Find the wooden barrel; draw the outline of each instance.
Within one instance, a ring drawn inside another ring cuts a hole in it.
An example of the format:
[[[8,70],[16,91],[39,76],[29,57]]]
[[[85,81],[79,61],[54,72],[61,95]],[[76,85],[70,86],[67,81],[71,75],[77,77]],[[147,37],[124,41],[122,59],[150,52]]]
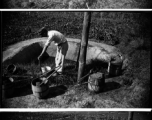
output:
[[[42,79],[41,81],[39,78],[37,79],[32,80],[31,85],[32,85],[32,89],[34,96],[35,96],[40,99],[42,99],[46,97],[48,95],[49,91],[49,82],[47,81],[48,82],[41,84],[43,85],[39,85],[42,83]]]
[[[96,73],[95,73],[89,76],[88,83],[88,89],[92,92],[93,92],[97,93],[102,91],[104,87],[105,83],[105,77],[103,73],[98,72]]]

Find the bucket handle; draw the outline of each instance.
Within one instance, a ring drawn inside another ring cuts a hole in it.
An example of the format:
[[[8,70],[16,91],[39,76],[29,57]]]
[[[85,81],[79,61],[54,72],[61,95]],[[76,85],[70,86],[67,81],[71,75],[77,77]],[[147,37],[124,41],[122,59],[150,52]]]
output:
[[[56,72],[57,72],[57,70],[62,66],[60,66],[52,73],[44,80],[43,80],[39,86],[40,86],[47,81],[48,81],[49,78]]]

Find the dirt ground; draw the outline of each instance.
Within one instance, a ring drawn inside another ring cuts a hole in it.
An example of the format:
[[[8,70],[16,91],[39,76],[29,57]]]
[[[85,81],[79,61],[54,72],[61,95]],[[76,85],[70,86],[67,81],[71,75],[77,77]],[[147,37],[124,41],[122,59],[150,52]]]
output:
[[[73,74],[69,75],[69,80],[66,76],[62,77],[67,84],[62,84],[62,86],[56,87],[50,87],[50,91],[49,95],[45,100],[40,100],[34,97],[32,93],[30,84],[21,89],[21,88],[16,89],[15,95],[9,98],[3,99],[3,107],[10,108],[26,108],[30,107],[39,108],[44,108],[48,107],[55,108],[75,107],[84,108],[114,108],[118,107],[133,108],[150,108],[150,73],[151,35],[151,24],[150,13],[145,12],[137,13],[119,12],[115,12],[110,14],[101,14],[105,16],[103,16],[98,19],[96,18],[102,13],[94,14],[91,25],[91,34],[95,35],[94,39],[98,40],[100,42],[105,42],[107,45],[107,41],[117,43],[114,41],[119,40],[118,44],[111,44],[120,49],[123,54],[129,58],[129,61],[125,61],[129,66],[123,71],[121,76],[106,79],[106,83],[105,90],[98,94],[94,94],[89,92],[87,88],[87,84],[83,85],[71,90],[67,91],[67,89],[76,83],[76,77],[77,72],[73,70]],[[27,33],[25,28],[31,26],[31,28],[40,28],[46,24],[51,25],[49,29],[55,29],[59,30],[64,33],[69,32],[70,37],[76,38],[81,38],[81,28],[82,24],[83,16],[75,15],[77,13],[65,13],[59,12],[58,14],[49,12],[19,12],[12,14],[14,12],[2,13],[6,15],[3,24],[3,47],[7,47],[20,41],[26,40],[31,38],[21,38]],[[76,29],[75,26],[75,22],[79,23],[80,28]],[[103,35],[100,33],[110,33],[103,36],[96,36],[97,35]],[[69,67],[66,75],[72,71]],[[96,32],[96,27],[100,30]],[[81,18],[80,21],[75,18]],[[65,23],[68,23],[66,29]],[[77,35],[77,37],[74,37],[73,34]],[[57,23],[64,24],[62,26]],[[103,27],[103,31],[99,32]],[[117,39],[113,39],[114,35]],[[80,33],[78,34],[75,33],[75,31]],[[103,41],[103,37],[106,39]],[[55,93],[51,91],[53,89]],[[54,24],[49,24],[52,23],[55,22]],[[51,27],[53,25],[56,27]],[[114,33],[111,31],[115,31]],[[105,38],[109,37],[109,39]],[[98,23],[100,24],[93,24]],[[36,38],[35,36],[32,37]]]
[[[77,70],[73,69],[75,67],[75,63],[69,64],[69,61],[65,61],[67,65],[66,64],[65,70],[65,74],[60,76],[50,78],[49,88],[49,92],[48,96],[44,99],[39,99],[33,95],[31,88],[31,80],[30,80],[26,83],[21,81],[17,86],[12,96],[8,97],[3,96],[3,103],[2,103],[4,108],[128,108],[135,107],[129,103],[127,103],[125,99],[124,92],[125,91],[129,92],[127,89],[129,88],[123,84],[121,76],[106,79],[105,82],[104,90],[98,94],[90,92],[88,89],[88,84],[84,84],[76,87],[72,87],[77,84],[76,83],[77,74]],[[101,71],[105,70],[105,68],[101,70]],[[86,81],[87,79],[82,82],[82,83]]]
[[[75,62],[71,62],[68,60],[64,61],[66,65],[64,74],[60,76],[50,78],[49,91],[49,92],[48,96],[44,99],[39,99],[33,95],[31,88],[31,80],[33,79],[29,79],[28,84],[22,82],[18,85],[15,86],[20,86],[15,89],[14,94],[8,98],[4,97],[3,102],[3,104],[2,102],[4,108],[132,108],[145,106],[147,104],[148,106],[148,96],[146,97],[145,98],[146,92],[150,90],[148,88],[144,88],[146,84],[146,81],[140,82],[140,85],[138,79],[136,72],[126,71],[119,76],[115,77],[106,78],[105,81],[105,85],[102,92],[98,93],[98,94],[90,92],[88,89],[88,85],[87,83],[76,87],[70,88],[75,85],[76,85],[77,77],[77,70],[73,68],[75,68]],[[106,73],[107,65],[97,63],[95,64],[86,66],[85,70],[93,69],[91,68],[95,69],[95,72],[101,72]],[[53,62],[54,64],[54,59],[53,57],[48,60],[44,61],[45,66],[46,65],[51,65],[51,67]],[[146,52],[141,54],[142,56],[144,55],[143,59],[145,59],[145,63],[142,65],[149,63],[149,59]],[[35,72],[38,74],[37,72],[40,71],[38,67],[40,67],[38,65],[34,65]],[[21,69],[25,69],[26,65],[21,65]],[[146,80],[150,79],[148,78],[150,77],[144,75],[141,77],[146,77]],[[139,53],[138,53],[136,57],[140,57],[140,59],[142,59]],[[132,70],[138,70],[136,65],[132,67],[136,67]],[[139,61],[135,63],[138,65],[142,61]],[[148,68],[146,68],[145,71],[140,72],[143,74],[142,72],[148,71]],[[53,80],[55,84],[52,84],[52,80]],[[31,70],[30,66],[27,67],[29,67],[29,71]],[[87,82],[87,79],[84,81],[83,82]],[[140,52],[144,52],[142,49]],[[132,76],[132,73],[136,74]],[[132,66],[127,66],[130,67]],[[129,69],[128,67],[127,70]],[[144,96],[144,101],[143,99]]]
[[[52,87],[50,88],[50,92],[46,99],[39,99],[33,95],[31,90],[30,85],[28,88],[22,89],[24,91],[19,90],[16,97],[5,99],[5,101],[3,101],[3,107],[16,108],[110,108],[112,107],[119,108],[132,107],[130,106],[123,105],[123,104],[112,99],[110,96],[108,98],[108,92],[101,93],[97,95],[93,94],[92,94],[88,91],[87,90],[84,92],[84,90],[79,90],[81,87],[67,91],[66,92],[67,88],[64,86]],[[82,94],[82,91],[85,93]],[[117,91],[119,90],[115,90],[115,92]],[[86,88],[88,87],[86,86],[85,86]]]

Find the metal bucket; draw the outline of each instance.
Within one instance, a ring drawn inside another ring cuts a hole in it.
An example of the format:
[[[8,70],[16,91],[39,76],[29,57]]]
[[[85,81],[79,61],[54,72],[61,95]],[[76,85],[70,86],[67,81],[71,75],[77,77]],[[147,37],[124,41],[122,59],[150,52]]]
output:
[[[38,79],[33,79],[31,83],[32,89],[34,96],[35,96],[40,99],[42,99],[46,97],[48,95],[49,91],[49,81],[47,81],[42,84],[41,85],[42,81],[40,78],[36,78]]]
[[[93,74],[92,73],[89,77],[88,82],[88,89],[92,92],[93,92],[97,93],[102,91],[104,87],[105,83],[105,77],[103,73],[98,72]]]

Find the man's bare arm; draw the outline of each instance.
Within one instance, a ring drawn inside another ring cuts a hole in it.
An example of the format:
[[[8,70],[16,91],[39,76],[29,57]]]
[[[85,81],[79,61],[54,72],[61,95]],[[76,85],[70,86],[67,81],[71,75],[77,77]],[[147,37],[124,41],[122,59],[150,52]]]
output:
[[[50,42],[46,44],[45,45],[41,53],[38,58],[40,61],[40,59],[46,51],[51,42]]]

